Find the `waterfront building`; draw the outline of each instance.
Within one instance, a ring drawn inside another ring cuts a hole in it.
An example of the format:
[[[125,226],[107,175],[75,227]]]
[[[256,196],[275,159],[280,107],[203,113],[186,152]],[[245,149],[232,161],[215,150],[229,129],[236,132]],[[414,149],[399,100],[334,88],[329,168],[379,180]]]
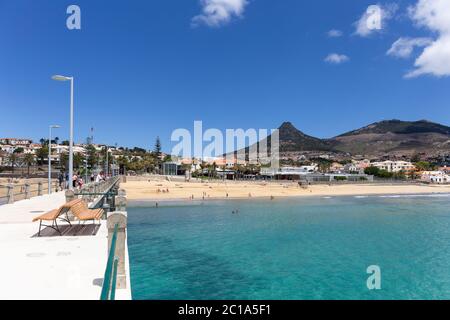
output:
[[[424,171],[426,172],[422,172],[421,180],[425,182],[431,183],[442,184],[450,183],[450,175],[447,174],[443,171]]]
[[[174,162],[166,162],[162,164],[162,173],[163,175],[174,176],[178,175],[178,164]]]
[[[316,183],[329,183],[338,181],[355,182],[373,182],[374,178],[372,175],[360,174],[321,174],[315,173],[313,174],[308,174],[301,176],[300,180],[309,183],[313,182]]]
[[[309,165],[311,166],[293,167],[282,167],[277,169],[275,168],[266,168],[262,167],[260,173],[261,176],[272,179],[281,180],[299,180],[301,176],[316,172],[317,172],[317,165]]]
[[[372,166],[381,169],[379,170],[384,170],[388,172],[396,173],[401,172],[409,172],[415,170],[415,166],[410,162],[406,161],[394,161],[386,160],[388,161],[378,162],[374,162],[369,165]]]

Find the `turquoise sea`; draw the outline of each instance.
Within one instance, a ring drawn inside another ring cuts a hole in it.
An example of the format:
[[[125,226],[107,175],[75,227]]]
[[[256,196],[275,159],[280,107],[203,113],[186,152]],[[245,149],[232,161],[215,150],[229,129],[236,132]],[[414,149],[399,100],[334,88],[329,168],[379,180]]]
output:
[[[133,203],[128,212],[129,220],[128,239],[133,299],[390,299],[450,299],[450,195],[427,196],[389,196],[277,199],[273,201],[265,200],[213,201],[201,203],[169,203],[156,209],[153,202]],[[368,276],[366,268],[377,264],[381,269],[381,290],[368,290],[366,283]]]

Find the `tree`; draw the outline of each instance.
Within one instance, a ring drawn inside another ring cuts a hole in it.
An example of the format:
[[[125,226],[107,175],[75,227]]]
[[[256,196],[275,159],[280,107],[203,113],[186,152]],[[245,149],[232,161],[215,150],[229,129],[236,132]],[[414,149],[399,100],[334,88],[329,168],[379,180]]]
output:
[[[20,154],[24,153],[24,149],[23,147],[19,147],[17,148],[14,149],[16,150],[12,151],[16,154]]]
[[[12,173],[14,173],[16,162],[17,164],[18,159],[18,155],[16,153],[12,153],[8,156],[8,160],[11,166]]]
[[[144,170],[148,173],[153,172],[155,168],[155,159],[149,154],[145,154],[142,159]]]
[[[38,160],[38,164],[42,166],[45,160],[48,156],[48,146],[46,146],[44,145],[36,151],[36,156]]]
[[[68,167],[69,157],[67,153],[62,153],[61,152],[59,161],[62,173],[63,172],[67,172]]]
[[[122,155],[123,156],[118,157],[117,159],[117,163],[119,166],[120,170],[122,174],[126,174],[126,170],[128,170],[129,162],[128,158]]]
[[[88,145],[86,148],[86,153],[88,164],[88,165],[90,168],[94,168],[98,162],[99,157],[95,148],[93,145]]]
[[[378,176],[378,175],[380,171],[380,169],[376,167],[372,166],[368,167],[364,169],[365,174],[369,175]]]
[[[78,153],[74,153],[73,158],[73,167],[78,169],[80,168],[82,164],[84,159],[83,158],[82,154]]]
[[[35,158],[31,153],[30,155],[29,153],[25,155],[23,160],[24,162],[27,166],[27,176],[31,175],[30,174],[30,167],[34,164],[35,160]]]
[[[433,165],[429,162],[424,161],[420,161],[416,163],[415,164],[415,165],[418,171],[431,171],[435,169],[435,166]]]
[[[157,168],[160,169],[161,167],[161,144],[159,136],[157,136],[155,144],[154,153],[156,164]]]

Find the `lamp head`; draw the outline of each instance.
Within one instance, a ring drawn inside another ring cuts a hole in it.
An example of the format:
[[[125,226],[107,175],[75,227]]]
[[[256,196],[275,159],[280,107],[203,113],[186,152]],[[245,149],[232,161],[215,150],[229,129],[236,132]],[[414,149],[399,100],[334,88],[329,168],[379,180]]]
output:
[[[72,79],[71,77],[68,77],[60,75],[55,75],[51,77],[53,78],[52,79],[56,81],[68,81]]]

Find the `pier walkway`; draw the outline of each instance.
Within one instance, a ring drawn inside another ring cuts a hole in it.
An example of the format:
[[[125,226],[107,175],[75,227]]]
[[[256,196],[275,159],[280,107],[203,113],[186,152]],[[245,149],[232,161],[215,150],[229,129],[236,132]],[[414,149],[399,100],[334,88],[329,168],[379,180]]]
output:
[[[108,246],[106,221],[102,220],[99,228],[94,236],[89,234],[40,237],[36,237],[39,223],[31,223],[34,217],[65,204],[65,194],[60,192],[0,206],[0,277],[0,299],[8,299],[83,300],[99,300],[101,292],[108,252]],[[116,299],[131,300],[131,294],[129,280],[129,266],[127,266],[127,289],[116,290]],[[128,252],[126,252],[126,260],[128,263]]]

